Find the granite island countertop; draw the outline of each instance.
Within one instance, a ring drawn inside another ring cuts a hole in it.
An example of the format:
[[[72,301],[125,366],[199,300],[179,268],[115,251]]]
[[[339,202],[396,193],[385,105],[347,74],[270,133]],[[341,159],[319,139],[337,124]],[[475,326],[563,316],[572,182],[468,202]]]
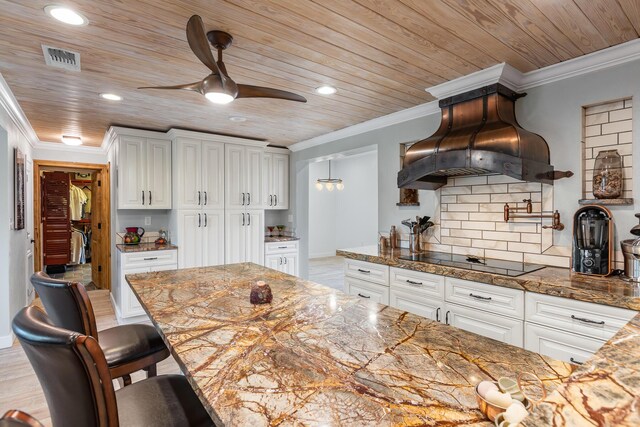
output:
[[[130,275],[126,278],[213,419],[222,426],[296,425],[365,426],[460,424],[492,425],[477,409],[474,387],[480,380],[515,376],[518,372],[529,371],[541,376],[550,391],[571,374],[571,365],[396,309],[347,295],[339,291],[253,264],[236,264],[223,266],[167,271]],[[254,306],[249,303],[250,283],[263,279],[271,286],[274,298],[271,304]]]
[[[403,260],[398,257],[410,255],[409,249],[399,249],[380,251],[377,246],[343,249],[336,251],[337,255],[352,259],[462,279],[490,284],[498,286],[601,304],[640,311],[640,286],[632,284],[623,280],[619,277],[604,277],[588,276],[571,274],[569,269],[554,267],[548,267],[516,277],[512,277],[490,273],[478,270],[471,270],[422,262]]]
[[[140,243],[136,245],[116,244],[116,248],[121,252],[126,253],[130,253],[151,251],[178,250],[178,246],[170,244],[160,245],[153,243]]]

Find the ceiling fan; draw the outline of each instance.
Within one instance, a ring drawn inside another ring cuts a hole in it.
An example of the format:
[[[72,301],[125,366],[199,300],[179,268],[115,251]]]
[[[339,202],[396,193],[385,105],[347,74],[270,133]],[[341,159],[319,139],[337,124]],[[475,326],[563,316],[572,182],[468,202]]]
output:
[[[188,21],[186,29],[187,38],[190,48],[200,61],[213,72],[200,81],[183,85],[150,87],[142,87],[138,89],[178,89],[198,92],[215,104],[227,104],[238,98],[271,98],[302,102],[308,101],[302,96],[291,92],[265,87],[237,84],[229,77],[225,65],[222,60],[222,51],[229,47],[233,40],[231,35],[223,31],[211,31],[205,34],[204,25],[201,16],[193,15]],[[217,62],[214,58],[209,46],[209,42],[217,49],[218,55]]]

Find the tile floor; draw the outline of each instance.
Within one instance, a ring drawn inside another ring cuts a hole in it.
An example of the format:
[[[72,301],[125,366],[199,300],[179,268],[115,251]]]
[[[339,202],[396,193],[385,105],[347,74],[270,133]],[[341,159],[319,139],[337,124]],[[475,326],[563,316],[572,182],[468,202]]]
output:
[[[333,257],[314,258],[309,260],[309,280],[344,292],[344,257],[333,256]]]
[[[93,290],[97,288],[92,281],[91,263],[86,264],[72,265],[67,266],[67,269],[65,273],[54,274],[50,274],[51,277],[55,279],[65,280],[77,282],[84,284],[87,290]]]

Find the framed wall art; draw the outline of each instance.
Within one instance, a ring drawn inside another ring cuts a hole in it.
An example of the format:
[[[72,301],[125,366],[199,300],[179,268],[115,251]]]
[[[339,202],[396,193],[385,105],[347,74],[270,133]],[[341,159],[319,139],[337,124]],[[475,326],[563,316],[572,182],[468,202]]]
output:
[[[26,159],[24,153],[18,148],[14,148],[14,209],[15,214],[14,227],[17,230],[21,230],[25,228],[25,169]]]

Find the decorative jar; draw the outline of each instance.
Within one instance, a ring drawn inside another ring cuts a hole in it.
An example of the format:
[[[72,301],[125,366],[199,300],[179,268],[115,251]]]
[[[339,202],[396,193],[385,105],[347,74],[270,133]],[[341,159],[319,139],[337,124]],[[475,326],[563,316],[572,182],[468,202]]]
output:
[[[622,160],[617,150],[605,150],[598,153],[594,164],[593,187],[593,194],[596,199],[612,199],[621,197],[623,188],[623,179]]]

